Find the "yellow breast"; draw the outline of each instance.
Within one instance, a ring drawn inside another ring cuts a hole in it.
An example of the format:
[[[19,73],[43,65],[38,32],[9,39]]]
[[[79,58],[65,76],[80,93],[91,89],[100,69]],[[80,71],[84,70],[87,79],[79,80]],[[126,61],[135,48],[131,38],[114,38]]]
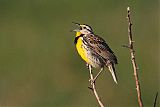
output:
[[[77,42],[76,47],[79,54],[82,58],[84,60],[88,63],[89,63],[89,61],[87,57],[87,53],[86,49],[81,45],[83,45],[82,38],[83,37],[80,37]]]

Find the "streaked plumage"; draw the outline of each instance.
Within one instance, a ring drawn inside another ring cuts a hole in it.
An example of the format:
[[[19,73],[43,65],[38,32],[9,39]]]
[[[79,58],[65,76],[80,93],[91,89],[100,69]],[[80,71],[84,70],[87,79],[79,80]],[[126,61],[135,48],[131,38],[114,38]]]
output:
[[[104,68],[105,66],[108,67],[109,71],[110,71],[115,82],[117,83],[117,78],[115,72],[114,64],[117,64],[117,59],[113,52],[109,47],[105,41],[105,40],[100,37],[99,36],[94,34],[92,28],[90,26],[83,24],[83,25],[76,23],[79,27],[80,28],[73,31],[76,31],[76,35],[74,43],[76,44],[76,47],[78,52],[82,58],[82,59],[86,61],[86,63],[90,65],[95,68]]]

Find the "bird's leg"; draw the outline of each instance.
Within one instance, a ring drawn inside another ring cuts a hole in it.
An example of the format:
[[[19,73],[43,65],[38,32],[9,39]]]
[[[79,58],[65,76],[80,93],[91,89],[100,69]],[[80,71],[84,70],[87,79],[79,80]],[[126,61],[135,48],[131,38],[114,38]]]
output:
[[[103,70],[103,66],[94,78],[93,81],[94,83]]]
[[[89,64],[87,62],[86,65],[87,69],[89,69]]]
[[[100,75],[104,68],[102,67],[95,77],[93,79],[91,78],[88,80],[93,83],[97,80],[97,79],[99,75]],[[91,67],[88,63],[88,68],[91,72]]]

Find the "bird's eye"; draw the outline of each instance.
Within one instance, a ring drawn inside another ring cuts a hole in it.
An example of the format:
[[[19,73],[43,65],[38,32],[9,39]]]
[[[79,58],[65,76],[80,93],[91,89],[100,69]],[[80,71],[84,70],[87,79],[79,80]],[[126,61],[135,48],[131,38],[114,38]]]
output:
[[[86,29],[86,27],[82,27],[85,29]]]

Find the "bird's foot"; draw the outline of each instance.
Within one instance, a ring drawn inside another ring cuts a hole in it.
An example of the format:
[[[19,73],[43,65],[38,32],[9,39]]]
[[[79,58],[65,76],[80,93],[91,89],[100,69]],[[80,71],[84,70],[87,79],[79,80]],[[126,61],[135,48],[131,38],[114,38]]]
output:
[[[89,79],[89,81],[91,84],[91,85],[96,82],[94,81],[97,79],[93,78],[95,79]]]

